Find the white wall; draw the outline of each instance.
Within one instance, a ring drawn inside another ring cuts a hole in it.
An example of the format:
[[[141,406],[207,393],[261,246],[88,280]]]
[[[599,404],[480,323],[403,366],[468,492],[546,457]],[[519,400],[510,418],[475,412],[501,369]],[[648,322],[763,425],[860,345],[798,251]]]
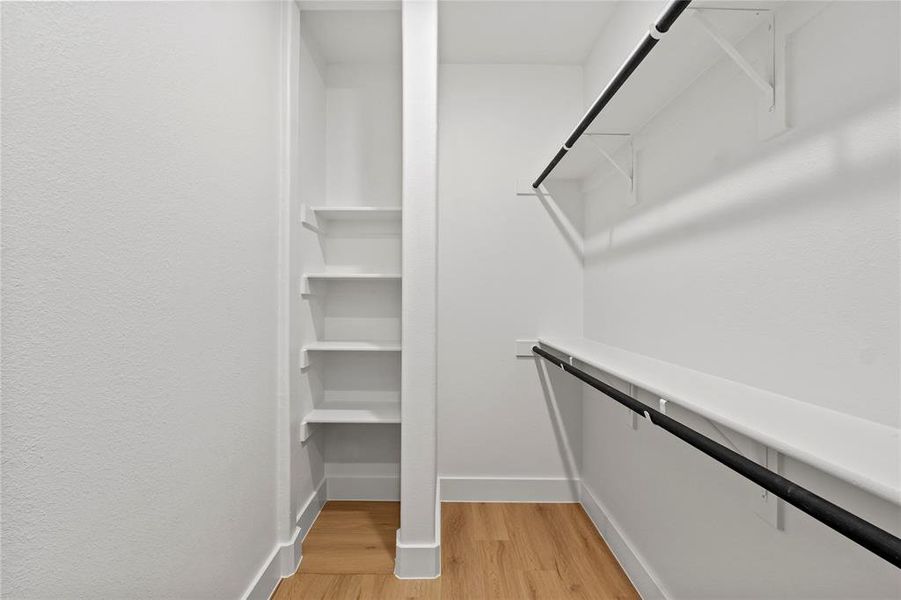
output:
[[[279,541],[276,535],[276,294],[278,161],[279,7],[274,3],[7,3],[3,3],[3,365],[3,595],[10,598],[132,597],[233,598],[243,593]]]
[[[516,181],[532,178],[582,112],[580,67],[441,64],[439,82],[439,135],[438,374],[440,470],[444,497],[456,497],[453,483],[444,478],[509,478],[534,480],[526,486],[526,498],[548,488],[539,479],[569,479],[574,477],[574,458],[568,455],[552,416],[554,408],[546,404],[534,360],[514,358],[514,339],[540,335],[578,335],[582,329],[581,257],[560,232],[548,209],[537,198],[515,196]],[[579,406],[572,400],[561,407],[571,428],[577,430]],[[473,483],[479,495],[511,489],[491,481]],[[578,228],[581,224],[580,206],[565,204],[564,213]],[[570,440],[577,446],[578,434],[572,430]]]
[[[706,73],[649,124],[640,137],[639,204],[630,208],[621,180],[612,177],[586,200],[585,335],[590,338],[892,426],[899,425],[899,160],[899,6],[896,2],[866,3],[832,3],[790,35],[787,58],[790,131],[769,142],[757,141],[755,89],[729,60]],[[671,598],[753,598],[896,597],[901,591],[897,570],[790,507],[786,509],[784,533],[761,521],[749,507],[759,490],[661,431],[643,426],[633,432],[623,410],[592,392],[585,392],[583,478]],[[897,534],[901,516],[897,507],[797,462],[787,459],[783,474]],[[634,43],[614,34],[601,37],[586,70],[586,96],[594,96]],[[809,3],[788,4],[777,16],[777,23],[788,23],[799,9],[811,11]],[[642,36],[649,19],[635,11],[632,31]],[[741,47],[751,57],[762,48],[757,40]],[[704,423],[680,411],[676,417],[704,429]],[[666,38],[655,52],[666,52]]]

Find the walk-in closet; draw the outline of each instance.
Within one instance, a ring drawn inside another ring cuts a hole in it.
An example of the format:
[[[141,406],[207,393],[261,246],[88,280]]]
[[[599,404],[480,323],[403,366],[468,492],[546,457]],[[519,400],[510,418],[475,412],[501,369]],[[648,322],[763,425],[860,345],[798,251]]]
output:
[[[705,600],[901,600],[901,0],[274,0],[98,2],[1,1],[0,15],[0,600]]]

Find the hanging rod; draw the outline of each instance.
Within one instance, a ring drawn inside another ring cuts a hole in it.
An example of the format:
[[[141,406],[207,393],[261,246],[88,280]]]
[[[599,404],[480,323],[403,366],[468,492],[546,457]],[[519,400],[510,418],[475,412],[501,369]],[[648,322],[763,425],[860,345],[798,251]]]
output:
[[[609,102],[662,37],[686,8],[690,5],[690,0],[674,0],[669,3],[655,22],[645,37],[633,51],[582,118],[574,130],[539,176],[532,184],[532,189],[537,189],[582,135],[602,110]]]
[[[753,461],[609,385],[537,346],[533,346],[531,351],[638,414],[741,475],[779,497],[793,506],[901,569],[901,539]]]

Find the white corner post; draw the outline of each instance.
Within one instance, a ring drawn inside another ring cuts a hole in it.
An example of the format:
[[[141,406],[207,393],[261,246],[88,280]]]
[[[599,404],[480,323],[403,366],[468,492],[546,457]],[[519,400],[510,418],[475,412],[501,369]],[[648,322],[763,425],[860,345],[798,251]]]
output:
[[[401,526],[397,533],[395,575],[401,578],[434,578],[440,574],[440,503],[437,470],[436,372],[437,286],[437,4],[437,0],[403,0],[402,5],[403,70],[403,205],[402,304],[401,453]]]

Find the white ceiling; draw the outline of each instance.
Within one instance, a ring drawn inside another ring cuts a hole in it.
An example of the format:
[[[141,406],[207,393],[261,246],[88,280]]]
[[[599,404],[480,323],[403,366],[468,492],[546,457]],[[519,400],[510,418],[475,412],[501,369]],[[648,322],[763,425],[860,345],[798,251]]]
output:
[[[347,63],[399,63],[401,59],[401,14],[399,10],[303,10],[302,21],[305,35],[310,35],[320,57],[326,64]]]
[[[596,0],[440,0],[439,29],[440,61],[446,63],[547,64],[582,64],[616,5],[614,1]],[[400,10],[383,10],[393,5],[380,3],[312,2],[306,1],[303,13],[304,30],[311,36],[321,58],[326,63],[372,63],[399,62],[401,51]]]
[[[439,27],[440,61],[444,63],[556,64],[582,64],[616,5],[616,2],[600,0],[443,0],[439,6]]]

